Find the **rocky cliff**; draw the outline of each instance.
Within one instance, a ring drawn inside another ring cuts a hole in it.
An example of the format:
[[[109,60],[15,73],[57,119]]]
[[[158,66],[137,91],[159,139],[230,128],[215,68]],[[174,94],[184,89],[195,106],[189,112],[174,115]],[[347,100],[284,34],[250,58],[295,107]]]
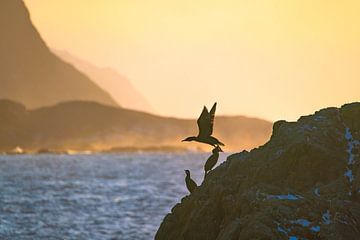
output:
[[[192,194],[183,198],[164,219],[156,235],[156,240],[175,239],[193,240],[275,239],[359,239],[360,233],[360,169],[359,165],[360,159],[360,103],[346,104],[340,108],[329,108],[318,111],[313,115],[301,117],[297,122],[277,121],[273,127],[273,133],[270,141],[264,145],[249,152],[245,151],[231,156],[222,164],[210,173],[205,182]]]

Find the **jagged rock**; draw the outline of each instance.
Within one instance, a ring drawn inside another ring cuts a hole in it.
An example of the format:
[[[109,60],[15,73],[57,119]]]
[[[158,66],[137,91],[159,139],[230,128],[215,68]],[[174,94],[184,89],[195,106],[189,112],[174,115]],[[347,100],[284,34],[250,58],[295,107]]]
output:
[[[166,216],[157,233],[155,239],[159,240],[170,239],[203,240],[244,239],[358,239],[360,232],[360,163],[360,103],[346,104],[340,108],[328,108],[317,112],[313,115],[301,117],[297,122],[278,121],[274,124],[272,137],[268,143],[250,152],[245,151],[231,156],[217,168],[210,172],[207,178],[197,190],[174,207],[171,213]]]

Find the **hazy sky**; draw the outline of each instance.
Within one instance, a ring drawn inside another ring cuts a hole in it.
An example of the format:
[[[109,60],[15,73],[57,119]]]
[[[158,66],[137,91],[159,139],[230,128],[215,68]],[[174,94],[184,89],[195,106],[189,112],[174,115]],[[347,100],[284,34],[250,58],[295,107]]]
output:
[[[65,50],[100,66],[110,66],[127,76],[160,114],[185,117],[197,117],[201,110],[203,104],[211,105],[214,101],[218,101],[218,112],[222,114],[241,114],[265,118],[270,120],[285,119],[292,120],[326,106],[339,106],[345,102],[360,101],[360,0],[217,0],[60,0],[25,0],[34,23],[49,46],[58,49]]]

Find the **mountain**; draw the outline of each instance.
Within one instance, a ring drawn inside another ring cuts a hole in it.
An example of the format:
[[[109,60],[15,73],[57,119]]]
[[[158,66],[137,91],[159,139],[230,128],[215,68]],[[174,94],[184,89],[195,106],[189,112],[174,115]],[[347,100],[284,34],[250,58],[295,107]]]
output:
[[[209,174],[207,178],[195,192],[189,196],[184,197],[165,218],[158,231],[155,239],[159,240],[170,239],[202,240],[279,239],[326,239],[330,240],[349,239],[358,239],[360,230],[360,125],[360,103],[346,104],[340,108],[330,108],[319,111],[312,115],[302,117],[296,122],[277,121],[273,126],[273,131],[270,141],[264,145],[249,152],[245,151],[232,155],[223,163]]]
[[[27,107],[34,108],[47,105],[51,105],[62,101],[75,100],[89,100],[111,105],[117,105],[110,95],[95,84],[89,78],[69,64],[60,59],[50,51],[33,25],[30,19],[29,13],[24,4],[21,0],[2,0],[0,3],[0,28],[2,33],[0,40],[0,98],[5,98],[10,99],[24,103]]]
[[[99,151],[112,149],[116,150],[137,148],[154,149],[188,148],[191,146],[194,150],[194,144],[182,143],[182,139],[197,132],[196,121],[163,117],[136,111],[104,105],[94,102],[74,101],[62,103],[49,107],[44,107],[28,111],[22,104],[7,100],[0,100],[0,151],[10,151],[18,146],[27,151],[37,151],[46,149],[56,151],[62,151],[70,149]],[[215,123],[215,134],[227,145],[223,150],[230,151],[241,149],[248,149],[264,143],[269,137],[271,130],[271,123],[263,120],[238,116],[240,117],[217,117]],[[207,146],[198,144],[196,148],[203,148]]]
[[[108,92],[119,105],[125,108],[141,111],[148,112],[153,112],[153,109],[147,101],[137,90],[126,77],[123,76],[114,70],[110,68],[101,68],[94,65],[90,63],[76,57],[65,51],[52,50],[55,54],[65,61],[73,65],[75,68],[84,73],[94,82],[100,87]]]

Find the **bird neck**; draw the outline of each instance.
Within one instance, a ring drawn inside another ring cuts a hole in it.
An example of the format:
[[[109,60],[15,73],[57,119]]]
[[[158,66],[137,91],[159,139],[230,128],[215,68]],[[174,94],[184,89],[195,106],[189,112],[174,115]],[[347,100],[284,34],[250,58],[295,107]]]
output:
[[[188,138],[190,142],[191,141],[197,140],[197,137],[193,136]]]

